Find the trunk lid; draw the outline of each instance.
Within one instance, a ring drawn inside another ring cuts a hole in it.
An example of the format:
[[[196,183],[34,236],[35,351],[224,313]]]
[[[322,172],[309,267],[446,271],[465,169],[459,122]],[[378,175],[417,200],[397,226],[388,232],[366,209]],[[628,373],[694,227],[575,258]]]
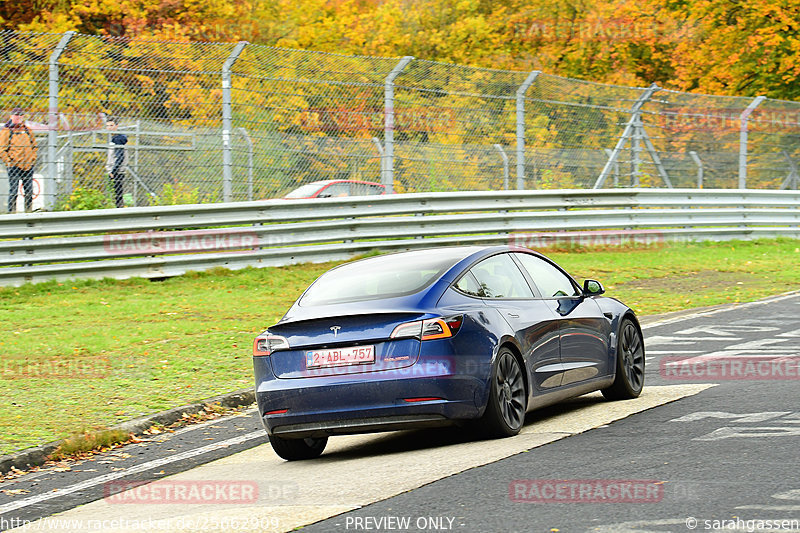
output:
[[[338,316],[283,322],[268,329],[270,333],[285,337],[291,349],[275,351],[269,356],[273,371],[278,378],[285,379],[332,376],[376,372],[411,366],[418,360],[421,342],[416,338],[390,339],[391,334],[397,325],[427,317],[424,313],[400,312],[385,312],[360,315]],[[362,353],[371,352],[375,360],[352,364],[346,363],[308,368],[314,353],[347,353],[350,348],[363,348]]]

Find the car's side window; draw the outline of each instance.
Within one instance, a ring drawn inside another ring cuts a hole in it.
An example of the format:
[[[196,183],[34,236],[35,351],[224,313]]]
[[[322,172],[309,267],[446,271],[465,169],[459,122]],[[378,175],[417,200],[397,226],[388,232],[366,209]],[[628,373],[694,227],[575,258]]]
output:
[[[471,296],[482,297],[486,296],[481,286],[470,271],[464,274],[455,285],[455,288],[464,293]]]
[[[370,185],[362,183],[351,183],[350,191],[352,196],[364,196],[372,194]]]
[[[579,295],[578,290],[566,275],[553,265],[546,261],[538,257],[523,253],[516,253],[515,256],[527,271],[534,282],[545,298],[575,296]]]
[[[473,267],[471,271],[478,283],[483,297],[492,298],[532,298],[533,294],[522,273],[508,254],[499,254],[486,259]]]
[[[352,193],[355,195],[377,195],[382,194],[384,188],[377,185],[370,184],[364,183],[352,183],[352,189],[357,192]]]
[[[350,195],[350,183],[343,182],[345,183],[339,182],[341,183],[335,183],[330,185],[321,191],[319,195],[320,198],[327,197],[342,197]]]

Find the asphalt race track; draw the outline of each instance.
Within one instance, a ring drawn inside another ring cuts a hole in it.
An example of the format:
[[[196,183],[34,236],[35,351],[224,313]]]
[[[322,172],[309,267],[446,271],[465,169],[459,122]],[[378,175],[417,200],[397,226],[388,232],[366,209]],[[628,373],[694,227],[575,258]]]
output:
[[[494,531],[575,532],[800,531],[800,396],[798,389],[800,350],[800,293],[765,300],[656,322],[646,325],[647,367],[645,392],[637,401],[607,402],[597,393],[528,415],[523,433],[510,439],[481,441],[460,430],[433,430],[332,438],[324,455],[315,461],[285,463],[272,452],[253,411],[152,438],[79,463],[34,472],[0,484],[0,531],[289,531],[305,525],[304,531]]]

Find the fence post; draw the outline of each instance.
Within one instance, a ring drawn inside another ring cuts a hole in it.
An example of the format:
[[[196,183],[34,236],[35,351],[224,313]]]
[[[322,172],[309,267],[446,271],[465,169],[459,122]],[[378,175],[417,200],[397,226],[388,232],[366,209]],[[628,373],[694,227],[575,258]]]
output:
[[[394,120],[395,116],[394,101],[394,81],[396,78],[414,58],[413,56],[404,56],[392,70],[385,79],[384,104],[385,121],[384,140],[384,148],[382,154],[383,161],[381,166],[382,170],[381,182],[385,185],[386,193],[389,194],[393,192],[394,170]]]
[[[633,180],[633,187],[640,187],[640,172],[641,160],[640,156],[642,135],[641,136],[642,126],[640,114],[636,113],[633,127],[631,149],[631,172]]]
[[[539,71],[531,71],[523,83],[516,91],[516,168],[517,182],[516,187],[518,191],[524,189],[525,167],[525,116],[524,101],[526,92],[541,72]]]
[[[385,161],[384,160],[384,150],[379,139],[376,137],[372,137],[372,140],[377,149],[379,156],[380,170],[381,180],[383,179],[384,165]]]
[[[245,46],[250,43],[244,41],[240,41],[236,45],[231,53],[224,63],[222,69],[222,121],[223,165],[223,201],[228,202],[232,201],[232,163],[231,148],[230,144],[232,127],[232,121],[231,70],[233,65],[238,58]]]
[[[44,209],[48,211],[54,204],[54,198],[56,193],[57,173],[57,147],[58,139],[57,134],[59,118],[58,108],[59,78],[58,60],[76,31],[66,31],[49,57],[48,124],[48,134],[47,141],[48,151],[47,168],[47,184],[42,184],[42,190]]]
[[[251,201],[253,200],[253,146],[252,140],[247,131],[244,127],[238,127],[237,130],[245,139],[248,145],[248,200]]]
[[[614,179],[613,183],[615,188],[619,186],[619,163],[615,162],[613,166],[614,174]],[[605,148],[604,151],[607,157],[611,157],[613,153],[612,149]]]
[[[746,189],[747,171],[747,153],[748,131],[748,119],[750,115],[767,97],[759,96],[754,99],[740,115],[740,143],[739,158],[738,189]]]
[[[64,187],[57,187],[57,191],[59,190],[63,191],[68,195],[72,193],[73,175],[73,154],[74,150],[72,128],[70,121],[63,113],[59,113],[59,123],[63,125],[63,129],[67,132],[65,145],[56,152],[57,172],[60,180],[64,183]]]
[[[626,125],[624,130],[593,187],[594,189],[598,189],[602,187],[627,140],[630,136],[635,127],[637,129],[637,123],[640,119],[640,108],[647,102],[654,92],[660,90],[657,84],[653,83],[650,87],[649,86],[636,101],[630,110],[631,116]]]
[[[133,161],[134,169],[137,174],[139,173],[139,148],[141,141],[140,137],[141,125],[141,119],[137,118],[135,126],[135,137],[134,154]],[[136,200],[136,195],[134,192],[134,206],[136,206],[137,198]]]
[[[697,154],[696,151],[689,151],[688,153],[689,155],[697,166],[697,189],[703,189],[704,174],[704,170],[702,161]]]
[[[798,188],[798,180],[800,180],[800,176],[796,165],[786,150],[782,150],[782,154],[786,160],[789,166],[790,171],[787,177],[781,185],[780,189],[783,190],[793,186],[794,190]]]
[[[640,115],[637,121],[639,128],[639,135],[644,142],[646,148],[649,153],[658,173],[668,188],[674,188],[664,166],[649,136],[645,130]],[[638,173],[637,175],[637,186],[638,184]]]
[[[504,190],[508,190],[509,184],[509,162],[508,157],[504,149],[501,144],[493,144],[494,148],[499,152],[503,161],[503,169],[504,173],[503,188]]]

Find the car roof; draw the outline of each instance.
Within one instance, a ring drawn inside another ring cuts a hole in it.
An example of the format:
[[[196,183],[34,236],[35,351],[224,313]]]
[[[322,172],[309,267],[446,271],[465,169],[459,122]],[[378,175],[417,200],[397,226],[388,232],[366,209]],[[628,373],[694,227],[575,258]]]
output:
[[[481,259],[498,253],[515,251],[520,252],[525,252],[541,256],[539,253],[529,249],[510,245],[457,245],[455,246],[441,246],[398,251],[365,258],[346,263],[345,264],[359,263],[363,261],[368,261],[374,257],[397,256],[408,254],[424,253],[430,251],[443,251],[448,250],[452,252],[452,256],[455,261],[442,278],[451,278],[454,274],[459,273],[469,265]]]
[[[380,255],[390,255],[412,253],[417,253],[434,250],[451,250],[453,255],[466,254],[464,257],[475,254],[482,255],[490,255],[494,253],[514,251],[519,251],[535,253],[534,251],[523,247],[512,245],[485,245],[476,244],[472,245],[435,246],[424,248],[418,248],[407,250],[403,250]]]
[[[323,185],[335,183],[357,183],[375,185],[384,186],[380,183],[360,180],[346,179],[332,179],[328,180],[320,180],[312,182],[306,185]]]
[[[458,246],[442,246],[402,251],[370,257],[346,263],[330,270],[329,272],[348,265],[353,265],[381,257],[394,256],[437,250],[442,251],[447,250],[452,252],[453,262],[431,285],[419,292],[396,298],[388,298],[382,302],[392,302],[383,312],[398,311],[397,305],[401,305],[405,308],[419,310],[426,300],[430,302],[438,301],[444,288],[455,280],[464,271],[480,260],[498,253],[518,251],[541,256],[541,254],[522,247],[507,245],[460,245]],[[348,314],[362,312],[376,312],[375,302],[381,300],[303,307],[298,305],[303,295],[290,308],[279,323],[284,323],[330,316],[337,313]]]

